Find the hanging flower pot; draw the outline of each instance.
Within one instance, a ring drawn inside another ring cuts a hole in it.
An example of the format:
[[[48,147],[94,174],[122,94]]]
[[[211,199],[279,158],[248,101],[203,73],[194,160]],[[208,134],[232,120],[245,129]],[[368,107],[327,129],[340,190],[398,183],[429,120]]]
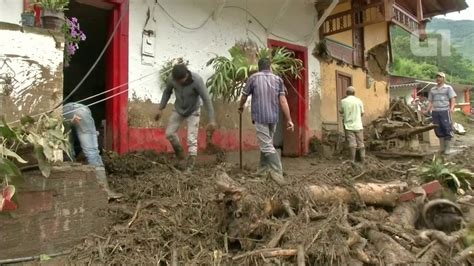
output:
[[[60,31],[62,28],[65,22],[64,16],[64,12],[55,10],[47,9],[43,9],[42,16],[41,16],[43,28],[52,30],[56,31]]]
[[[26,11],[21,14],[21,22],[22,26],[34,27],[35,25],[35,15],[34,11]]]
[[[44,28],[56,31],[60,31],[65,23],[64,11],[68,9],[67,8],[69,4],[69,0],[37,0],[33,3],[34,7],[36,4],[42,8],[42,16],[41,16],[43,28]]]

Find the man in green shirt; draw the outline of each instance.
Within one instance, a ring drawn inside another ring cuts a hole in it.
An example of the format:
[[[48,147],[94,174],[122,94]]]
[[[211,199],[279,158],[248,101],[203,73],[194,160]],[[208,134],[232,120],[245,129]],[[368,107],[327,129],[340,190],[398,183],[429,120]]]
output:
[[[359,98],[355,97],[355,87],[349,86],[346,90],[346,97],[341,101],[340,108],[339,112],[343,115],[343,122],[347,140],[351,155],[351,161],[355,163],[357,150],[359,150],[360,156],[363,163],[365,156],[364,134],[363,130],[362,117],[364,114],[364,107],[362,102]]]

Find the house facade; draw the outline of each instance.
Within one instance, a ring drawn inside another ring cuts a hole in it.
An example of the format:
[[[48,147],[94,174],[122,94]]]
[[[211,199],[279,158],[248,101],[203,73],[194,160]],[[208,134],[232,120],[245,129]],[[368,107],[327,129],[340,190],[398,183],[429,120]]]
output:
[[[391,75],[390,78],[390,99],[403,99],[407,104],[411,104],[417,97],[423,96],[427,96],[430,89],[434,87],[436,83],[432,81],[422,80],[415,79],[415,78]],[[467,114],[471,114],[471,92],[474,87],[472,85],[462,84],[458,84],[450,83],[448,78],[448,84],[452,86],[455,91],[457,95],[456,100],[457,103],[456,108],[461,111]]]
[[[365,104],[365,111],[364,122],[368,123],[381,114],[388,108],[390,100],[390,82],[388,69],[391,58],[390,27],[396,25],[417,36],[422,40],[425,36],[425,28],[429,18],[434,16],[464,9],[468,6],[463,1],[415,0],[351,0],[347,1],[326,1],[316,4],[319,13],[324,22],[319,30],[320,40],[314,53],[321,61],[321,98],[324,99],[321,104],[321,118],[323,128],[342,130],[341,116],[338,112],[338,104],[344,95],[345,88],[352,84],[356,89],[356,94]]]
[[[166,1],[144,0],[72,0],[66,15],[78,17],[82,28],[90,38],[80,49],[64,72],[64,94],[69,95],[67,89],[75,86],[91,67],[102,50],[107,51],[85,83],[76,93],[78,99],[86,98],[90,95],[102,94],[103,107],[92,111],[102,128],[106,149],[123,153],[136,150],[153,149],[157,151],[172,151],[165,137],[165,126],[172,109],[173,99],[169,103],[164,116],[159,122],[154,119],[162,93],[162,84],[159,72],[168,61],[177,58],[182,58],[189,63],[189,68],[206,79],[212,74],[212,69],[205,64],[216,55],[229,56],[228,51],[236,42],[250,40],[262,47],[285,47],[294,52],[296,57],[302,60],[305,68],[300,79],[287,84],[289,104],[296,127],[294,132],[279,131],[283,154],[299,157],[307,152],[309,139],[313,136],[321,137],[323,128],[341,128],[337,110],[345,88],[349,85],[355,85],[358,95],[366,104],[366,122],[384,112],[389,103],[389,84],[387,68],[390,58],[389,26],[397,23],[414,34],[425,25],[426,17],[466,8],[464,1],[433,1],[343,0],[339,1],[285,0],[269,0],[249,1],[234,0]],[[219,128],[214,134],[212,142],[226,150],[237,150],[239,146],[239,117],[237,111],[237,103],[225,103],[216,99],[214,103]],[[27,7],[29,0],[19,1],[0,1],[0,8],[9,7],[9,15],[0,14],[0,21],[17,24],[22,10]],[[245,150],[258,147],[248,108],[243,117],[243,142]],[[202,151],[206,147],[206,135],[203,127],[199,135],[199,147]],[[201,125],[205,125],[208,116],[203,112]],[[179,134],[184,141],[186,137],[184,128]]]

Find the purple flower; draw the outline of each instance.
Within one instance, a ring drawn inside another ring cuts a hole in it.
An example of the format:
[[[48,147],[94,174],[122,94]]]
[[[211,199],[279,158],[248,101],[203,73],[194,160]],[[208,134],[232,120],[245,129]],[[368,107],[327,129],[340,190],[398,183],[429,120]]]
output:
[[[78,21],[76,17],[72,17],[71,21],[76,24],[77,22],[78,24]]]
[[[68,43],[67,48],[67,54],[72,55],[74,55],[76,50],[76,48],[74,44],[70,43]]]
[[[85,41],[86,39],[86,35],[82,32],[81,31],[80,39],[81,41]]]
[[[71,35],[74,39],[75,38],[79,35],[78,32],[76,32],[73,28],[71,31]]]

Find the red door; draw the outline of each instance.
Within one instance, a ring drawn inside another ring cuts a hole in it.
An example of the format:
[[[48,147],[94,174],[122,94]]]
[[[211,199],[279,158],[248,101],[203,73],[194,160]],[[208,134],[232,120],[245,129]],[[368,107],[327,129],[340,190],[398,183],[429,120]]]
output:
[[[297,156],[301,156],[307,153],[308,149],[307,129],[307,98],[308,100],[307,91],[307,49],[308,48],[278,41],[270,40],[268,42],[270,48],[275,47],[283,47],[295,53],[295,57],[303,61],[304,67],[301,79],[290,79],[283,77],[287,90],[287,99],[289,106],[292,119],[295,126],[295,131],[290,131],[286,130],[286,119],[283,123],[283,147],[282,154],[285,156],[289,156],[293,157]]]

